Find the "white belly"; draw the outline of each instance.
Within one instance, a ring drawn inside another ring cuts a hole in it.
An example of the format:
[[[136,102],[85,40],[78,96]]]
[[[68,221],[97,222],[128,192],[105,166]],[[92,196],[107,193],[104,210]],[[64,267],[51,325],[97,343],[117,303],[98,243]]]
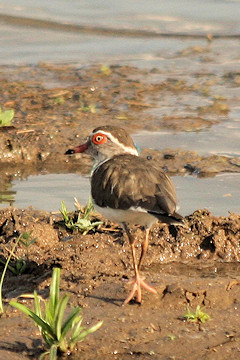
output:
[[[149,227],[151,227],[157,220],[155,217],[143,210],[139,209],[127,209],[129,210],[114,209],[107,207],[102,208],[94,204],[95,210],[101,214],[106,218],[114,222],[118,223],[122,223],[124,222],[131,225],[139,225]]]

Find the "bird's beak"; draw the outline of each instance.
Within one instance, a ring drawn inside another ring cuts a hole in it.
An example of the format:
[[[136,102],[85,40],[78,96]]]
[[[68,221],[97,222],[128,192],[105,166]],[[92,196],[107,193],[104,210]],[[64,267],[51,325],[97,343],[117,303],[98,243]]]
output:
[[[68,155],[76,153],[81,153],[85,152],[88,148],[88,144],[86,143],[83,144],[78,146],[72,149],[67,150],[65,153],[65,155]]]

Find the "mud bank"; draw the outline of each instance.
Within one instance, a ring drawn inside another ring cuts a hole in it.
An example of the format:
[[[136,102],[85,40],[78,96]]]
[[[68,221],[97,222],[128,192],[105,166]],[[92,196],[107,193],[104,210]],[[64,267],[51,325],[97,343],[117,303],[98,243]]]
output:
[[[42,64],[30,67],[0,68],[0,85],[2,90],[0,96],[0,104],[3,109],[15,109],[15,115],[11,127],[0,128],[1,133],[0,142],[0,156],[1,166],[7,176],[27,176],[41,171],[54,172],[87,172],[86,161],[74,158],[66,158],[63,154],[70,144],[82,141],[92,129],[100,124],[113,124],[128,128],[131,133],[144,129],[153,131],[161,129],[171,129],[177,131],[195,131],[207,128],[220,121],[224,121],[229,111],[229,107],[225,99],[215,99],[210,92],[211,84],[207,85],[209,94],[203,91],[202,80],[197,79],[194,83],[171,77],[164,76],[155,69],[150,72],[127,66],[119,66],[105,67],[100,65],[93,67],[81,67],[62,65]],[[196,153],[181,150],[173,151],[164,151],[150,152],[153,157],[160,161],[160,165],[175,173],[196,172],[204,174],[215,174],[219,172],[240,172],[239,161],[238,157],[212,156],[200,156]],[[167,115],[167,110],[164,114],[151,111],[158,108],[160,99],[169,104],[182,96],[189,97],[188,115]],[[203,102],[210,105],[200,107],[190,106],[192,97],[203,97]],[[236,86],[232,78],[225,76],[223,81],[230,86]],[[150,154],[145,150],[144,156]]]
[[[185,227],[178,227],[156,224],[151,233],[149,250],[144,266],[143,272],[146,277],[157,289],[158,295],[144,293],[142,306],[133,303],[123,308],[121,305],[129,290],[128,280],[132,277],[130,249],[121,229],[115,224],[105,223],[94,233],[84,235],[74,232],[69,234],[62,224],[60,215],[30,210],[7,209],[1,211],[0,237],[1,259],[6,259],[17,235],[24,232],[30,232],[37,240],[29,249],[28,253],[23,245],[19,246],[12,264],[20,257],[26,261],[27,267],[23,274],[15,276],[8,270],[3,289],[5,312],[1,319],[0,348],[1,357],[11,356],[11,359],[36,359],[42,349],[42,343],[37,330],[17,311],[7,305],[9,300],[27,293],[32,293],[35,288],[44,297],[48,297],[51,269],[56,266],[62,269],[61,291],[71,293],[71,304],[82,306],[85,321],[92,324],[98,320],[104,320],[102,328],[81,344],[73,355],[73,359],[123,359],[226,359],[226,353],[230,359],[238,358],[239,351],[239,308],[240,286],[239,265],[240,215],[231,214],[227,217],[215,217],[205,210],[200,210],[187,217]],[[203,324],[195,324],[181,320],[188,306],[194,310],[198,304],[211,316],[211,320]],[[141,241],[142,232],[140,228],[133,229]],[[30,306],[31,300],[24,299]]]

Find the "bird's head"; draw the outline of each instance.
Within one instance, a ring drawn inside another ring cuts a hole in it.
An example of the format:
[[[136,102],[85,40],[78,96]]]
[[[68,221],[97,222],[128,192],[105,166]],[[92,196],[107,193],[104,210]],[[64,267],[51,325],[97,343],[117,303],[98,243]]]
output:
[[[123,154],[125,153],[134,155],[138,157],[138,152],[130,135],[123,129],[118,127],[112,126],[104,126],[94,129],[88,137],[86,142],[72,149],[69,149],[65,154],[83,153],[84,152],[91,155],[99,163],[108,159],[115,155]]]

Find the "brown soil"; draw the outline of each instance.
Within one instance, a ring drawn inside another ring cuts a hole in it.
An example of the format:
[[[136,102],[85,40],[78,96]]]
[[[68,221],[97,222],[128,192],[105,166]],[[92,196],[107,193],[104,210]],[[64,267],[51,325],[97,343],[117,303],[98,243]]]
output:
[[[22,244],[17,248],[16,257],[23,257],[27,262],[27,268],[22,275],[15,276],[9,271],[4,282],[5,313],[1,319],[0,342],[0,358],[23,359],[36,358],[42,349],[42,345],[38,331],[21,313],[6,305],[9,300],[37,290],[44,297],[48,297],[51,270],[55,265],[62,269],[61,291],[71,293],[71,304],[83,307],[84,321],[93,324],[100,320],[104,321],[103,327],[81,344],[73,355],[73,359],[225,359],[238,359],[240,347],[239,332],[239,313],[240,283],[239,268],[240,250],[239,246],[240,234],[240,216],[232,214],[228,217],[216,218],[207,211],[197,211],[186,219],[186,227],[155,225],[151,233],[150,245],[143,272],[146,277],[158,291],[157,295],[144,292],[142,306],[132,303],[124,307],[121,306],[129,290],[128,280],[132,277],[130,249],[119,227],[113,225],[108,231],[109,224],[105,223],[99,230],[91,234],[67,233],[58,216],[31,210],[17,210],[10,209],[1,211],[1,246],[2,258],[6,259],[13,245],[14,238],[19,234],[27,231],[38,239],[31,245],[27,259],[26,249]],[[186,312],[187,306],[194,310],[198,304],[211,316],[211,320],[203,324],[185,321],[181,318]],[[138,239],[142,235],[140,229],[135,229]],[[24,299],[24,303],[30,304],[31,300]]]
[[[37,359],[43,350],[43,344],[37,328],[23,315],[8,305],[9,300],[16,297],[30,306],[32,301],[20,296],[36,289],[43,297],[47,297],[53,266],[61,267],[61,291],[71,293],[71,304],[83,306],[84,323],[92,325],[99,320],[105,321],[101,329],[87,338],[70,357],[74,359],[114,359],[119,360],[144,359],[190,359],[238,359],[240,351],[239,312],[240,286],[239,266],[240,254],[240,215],[232,214],[227,217],[215,217],[206,210],[198,210],[187,218],[185,227],[164,226],[157,223],[152,230],[149,249],[142,272],[156,288],[159,294],[144,293],[142,306],[132,303],[124,307],[121,306],[129,290],[128,280],[132,277],[132,265],[129,247],[121,230],[117,225],[106,222],[95,232],[84,236],[78,233],[68,233],[60,221],[60,215],[31,210],[10,209],[0,210],[0,239],[1,259],[5,261],[17,236],[26,231],[38,239],[30,246],[28,255],[25,247],[20,244],[12,263],[13,267],[20,256],[28,263],[25,272],[17,276],[8,271],[3,285],[4,307],[5,311],[0,320],[0,359]],[[2,108],[15,108],[13,127],[1,130],[0,145],[1,176],[0,183],[2,189],[15,176],[23,177],[40,172],[77,172],[88,173],[91,166],[88,157],[64,157],[64,152],[71,146],[80,143],[96,125],[110,123],[127,127],[131,132],[140,129],[155,130],[161,128],[189,131],[204,128],[223,120],[228,110],[226,104],[214,100],[210,106],[192,110],[193,116],[157,116],[151,113],[151,109],[157,106],[159,96],[164,97],[189,95],[208,96],[197,82],[190,85],[181,80],[166,77],[162,82],[151,81],[158,71],[149,72],[135,68],[114,66],[108,74],[101,67],[81,68],[71,66],[42,64],[34,67],[1,68],[0,82],[1,86],[0,101]],[[157,162],[170,173],[196,173],[204,176],[226,171],[240,172],[239,159],[220,156],[201,156],[192,152],[167,150],[157,151],[146,149],[141,154]],[[188,307],[194,311],[199,304],[212,318],[205,323],[192,323],[182,319]],[[231,86],[232,78],[225,76],[222,80],[225,86]],[[140,241],[142,234],[141,229],[134,229]]]

